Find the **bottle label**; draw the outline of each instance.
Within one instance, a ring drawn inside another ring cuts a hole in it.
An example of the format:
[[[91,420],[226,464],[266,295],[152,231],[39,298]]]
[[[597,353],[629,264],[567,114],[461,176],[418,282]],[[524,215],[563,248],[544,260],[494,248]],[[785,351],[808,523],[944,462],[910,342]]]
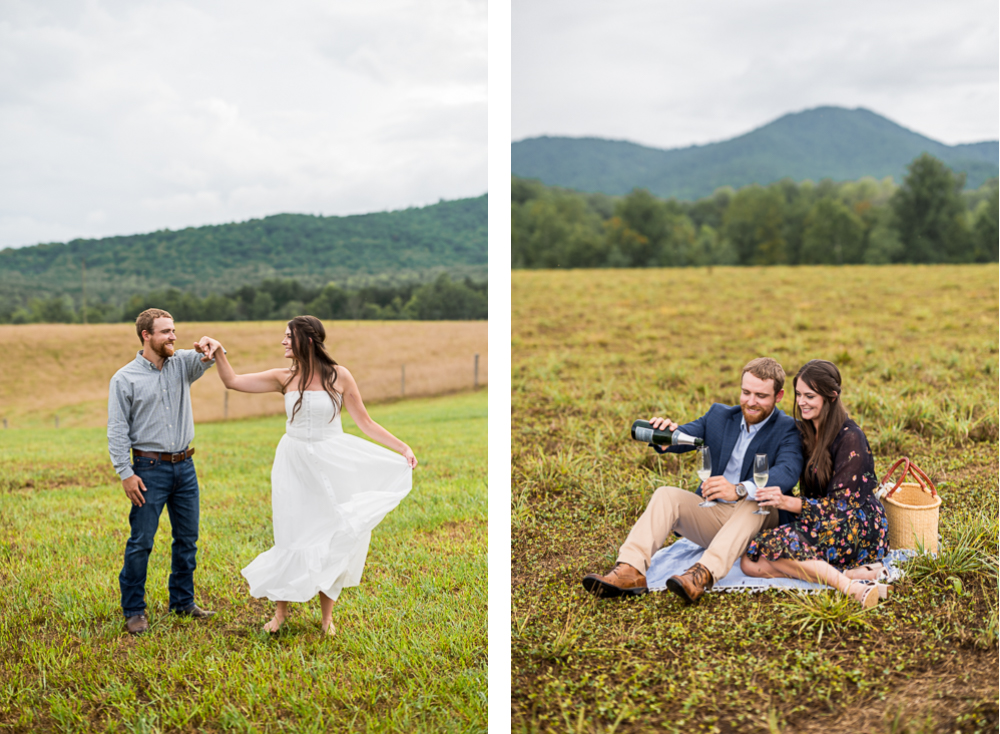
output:
[[[652,428],[640,427],[635,428],[635,440],[643,442],[651,442],[654,435],[654,431]]]

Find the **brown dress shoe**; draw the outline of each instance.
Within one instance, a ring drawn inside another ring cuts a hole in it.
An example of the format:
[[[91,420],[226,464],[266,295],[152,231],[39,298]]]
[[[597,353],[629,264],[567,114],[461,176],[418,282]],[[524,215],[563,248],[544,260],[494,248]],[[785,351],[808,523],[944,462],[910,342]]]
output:
[[[132,615],[126,619],[126,628],[129,634],[133,636],[138,636],[147,632],[149,628],[147,620],[144,614]]]
[[[175,613],[181,616],[185,616],[201,620],[209,618],[217,613],[216,612],[203,610],[196,605],[192,605],[192,607],[186,610],[177,610]]]
[[[710,571],[699,563],[697,563],[680,575],[671,576],[667,582],[667,588],[690,604],[697,603],[703,594],[712,588],[714,582]]]
[[[594,574],[589,574],[582,579],[582,584],[587,591],[601,598],[609,598],[625,596],[637,596],[647,593],[646,579],[644,575],[629,564],[623,563],[617,563],[613,569],[604,577]]]

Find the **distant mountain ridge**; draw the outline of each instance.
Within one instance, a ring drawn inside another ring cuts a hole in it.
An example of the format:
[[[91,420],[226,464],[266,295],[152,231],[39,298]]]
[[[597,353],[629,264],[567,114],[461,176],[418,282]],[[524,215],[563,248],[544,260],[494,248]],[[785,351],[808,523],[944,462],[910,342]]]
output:
[[[411,278],[443,271],[485,280],[487,259],[487,195],[480,197],[441,202],[427,207],[342,217],[282,214],[236,223],[23,247],[0,250],[0,300],[68,293],[79,298],[84,284],[83,260],[86,264],[85,280],[88,296],[119,301],[133,294],[172,286],[201,295],[231,290],[269,278],[295,279],[310,286],[366,277]]]
[[[967,173],[967,187],[973,188],[998,175],[1000,150],[997,140],[949,146],[913,132],[869,110],[862,108],[822,107],[786,115],[748,133],[722,142],[667,150],[599,138],[537,137],[515,142],[511,146],[512,175],[541,180],[544,184],[621,196],[635,188],[644,188],[658,196],[692,200],[708,196],[723,185],[738,188],[755,183],[765,185],[788,177],[796,181],[829,179],[844,181],[870,176],[880,179],[891,175],[899,184],[906,175],[906,166],[924,151],[940,159],[954,171]]]

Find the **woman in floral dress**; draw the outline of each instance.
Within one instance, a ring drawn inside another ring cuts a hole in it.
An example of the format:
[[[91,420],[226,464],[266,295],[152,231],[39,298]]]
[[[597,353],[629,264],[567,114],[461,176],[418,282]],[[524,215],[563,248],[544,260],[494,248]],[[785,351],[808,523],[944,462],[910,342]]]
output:
[[[851,596],[868,608],[878,603],[879,588],[863,581],[877,578],[883,568],[880,562],[888,549],[887,522],[883,507],[874,493],[878,485],[872,454],[864,433],[849,417],[841,401],[841,376],[835,365],[825,360],[812,360],[800,369],[795,378],[795,415],[802,437],[806,462],[799,482],[801,497],[785,496],[775,486],[757,490],[759,504],[786,510],[799,516],[794,522],[760,532],[750,543],[740,563],[745,574],[755,577],[789,577],[827,584]]]

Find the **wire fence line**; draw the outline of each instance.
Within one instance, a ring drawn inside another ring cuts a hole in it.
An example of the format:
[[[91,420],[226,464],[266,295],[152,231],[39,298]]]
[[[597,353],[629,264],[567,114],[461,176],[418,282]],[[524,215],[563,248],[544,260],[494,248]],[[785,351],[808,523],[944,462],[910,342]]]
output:
[[[481,363],[480,354],[476,353],[470,357],[445,360],[433,365],[400,362],[398,368],[383,365],[359,377],[359,386],[367,403],[405,398],[426,397],[470,389],[477,390],[488,385],[485,362]],[[199,381],[192,385],[192,401],[196,422],[210,422],[279,413],[283,412],[283,398],[276,394],[249,394],[228,390],[219,383]],[[58,411],[41,423],[56,428],[65,427],[68,423]],[[17,428],[17,421],[2,416],[3,429]],[[390,379],[390,373],[397,376]]]

